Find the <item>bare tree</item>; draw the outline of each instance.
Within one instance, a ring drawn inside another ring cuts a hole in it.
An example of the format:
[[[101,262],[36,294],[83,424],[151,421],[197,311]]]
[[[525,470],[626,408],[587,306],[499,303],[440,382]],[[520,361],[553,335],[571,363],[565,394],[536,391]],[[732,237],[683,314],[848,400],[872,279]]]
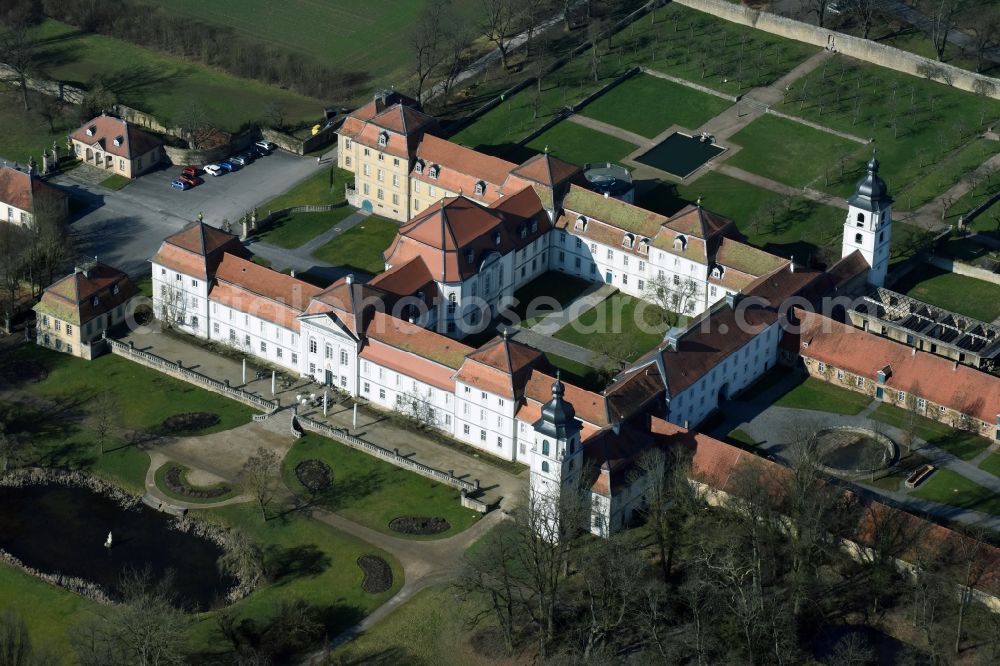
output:
[[[35,75],[40,68],[37,43],[31,36],[26,26],[19,25],[0,33],[0,61],[7,65],[11,72],[8,81],[15,84],[20,90],[24,110],[29,110],[28,79]]]
[[[690,314],[696,306],[700,289],[698,283],[693,279],[676,275],[670,276],[665,273],[659,274],[647,280],[643,298],[665,311],[681,314]]]
[[[586,643],[582,657],[584,661],[589,660],[596,649],[602,648],[610,636],[624,626],[634,614],[643,580],[642,572],[645,564],[635,544],[631,542],[629,535],[622,533],[592,544],[583,555],[580,570],[583,578],[587,612]]]
[[[804,0],[804,4],[808,12],[817,16],[817,24],[820,28],[824,27],[829,0]]]
[[[644,454],[638,461],[639,476],[632,482],[644,484],[645,514],[648,527],[652,533],[657,547],[663,581],[667,582],[671,578],[675,552],[682,539],[686,522],[701,504],[700,499],[688,479],[690,461],[678,447],[666,451],[654,449]]]
[[[481,33],[488,41],[496,46],[499,52],[503,68],[509,71],[508,54],[509,45],[517,18],[517,12],[514,0],[484,0],[480,13],[481,19],[478,27]]]
[[[182,136],[188,141],[190,148],[197,150],[207,147],[210,140],[216,133],[215,128],[210,124],[207,111],[202,103],[197,100],[191,100],[182,106],[174,119],[181,132]]]
[[[437,413],[429,401],[429,396],[422,396],[415,388],[399,395],[394,410],[403,417],[421,428],[437,427]]]
[[[277,491],[278,482],[279,456],[273,451],[265,447],[258,447],[257,452],[249,457],[243,467],[241,474],[242,479],[255,498],[263,520],[267,521],[267,508],[274,498]]]
[[[1000,44],[1000,8],[994,3],[988,3],[976,8],[976,16],[969,27],[972,32],[974,39],[973,43],[976,60],[976,72],[983,72],[990,64],[989,52]]]
[[[442,91],[445,98],[450,94],[459,76],[463,70],[465,62],[465,52],[472,40],[469,28],[462,21],[457,25],[450,26],[443,36],[441,48],[444,55],[440,66],[442,75],[441,79]]]
[[[850,0],[848,7],[850,15],[856,20],[862,31],[862,35],[864,39],[868,39],[875,19],[880,10],[880,0]]]
[[[968,534],[959,536],[957,543],[953,551],[957,566],[961,574],[961,586],[959,598],[954,649],[955,655],[960,653],[966,615],[974,596],[974,590],[987,570],[989,559],[981,557],[988,546],[987,540],[989,532],[987,528],[977,526],[968,530]]]
[[[918,4],[930,20],[930,35],[937,57],[938,61],[943,61],[948,44],[948,37],[957,26],[959,18],[968,5],[968,0],[924,0]]]
[[[119,411],[119,406],[112,391],[106,390],[97,394],[92,403],[92,413],[94,433],[99,447],[99,452],[103,455],[105,451],[105,447],[115,428]]]
[[[509,657],[513,652],[513,639],[521,614],[521,607],[528,596],[516,574],[517,550],[520,544],[513,524],[503,524],[488,532],[479,548],[472,551],[467,551],[460,574],[454,586],[461,599],[484,597],[489,601],[483,610],[472,615],[468,622],[475,627],[486,617],[493,617],[502,634],[506,653]]]
[[[238,580],[241,586],[247,590],[253,590],[264,577],[264,554],[259,544],[243,531],[234,529],[227,534],[225,549],[218,561],[218,567],[221,572]]]
[[[421,12],[411,30],[408,40],[414,60],[414,67],[417,81],[416,98],[419,102],[423,102],[425,82],[435,73],[448,54],[444,45],[449,20],[450,0],[432,0]]]

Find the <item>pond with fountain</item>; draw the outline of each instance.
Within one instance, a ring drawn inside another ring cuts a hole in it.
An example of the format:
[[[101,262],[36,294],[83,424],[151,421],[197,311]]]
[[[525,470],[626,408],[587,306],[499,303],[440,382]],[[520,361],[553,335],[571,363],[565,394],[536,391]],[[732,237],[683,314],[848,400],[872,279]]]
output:
[[[192,610],[204,610],[220,604],[236,581],[219,574],[217,562],[223,551],[212,541],[174,528],[174,519],[142,505],[127,509],[118,501],[87,488],[53,484],[0,486],[0,548],[38,572],[79,578],[96,585],[114,600],[119,596],[122,573],[128,570],[148,571],[152,579],[159,581],[170,575],[171,588],[179,606]]]

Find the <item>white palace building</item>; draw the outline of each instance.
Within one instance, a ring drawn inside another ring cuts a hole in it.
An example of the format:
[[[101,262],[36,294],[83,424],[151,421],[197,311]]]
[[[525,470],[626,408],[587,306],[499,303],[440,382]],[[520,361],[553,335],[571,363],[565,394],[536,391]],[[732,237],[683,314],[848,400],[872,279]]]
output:
[[[891,202],[874,158],[853,196],[844,229],[843,259],[826,272],[807,269],[736,240],[734,223],[695,204],[668,218],[587,189],[578,168],[544,153],[516,166],[431,136],[425,116],[407,106],[376,101],[353,114],[341,133],[341,164],[359,174],[354,193],[382,191],[383,202],[397,200],[401,228],[385,255],[386,271],[363,283],[348,276],[323,289],[256,264],[236,237],[198,221],[166,239],[151,260],[154,307],[158,317],[190,335],[232,346],[297,376],[307,377],[383,408],[404,410],[456,439],[492,455],[530,465],[533,488],[544,481],[563,483],[590,464],[599,470],[593,489],[596,533],[607,533],[625,523],[640,494],[624,472],[648,443],[641,422],[651,416],[691,428],[777,363],[784,301],[792,297],[809,300],[883,282],[891,230]],[[550,270],[606,283],[639,297],[649,294],[649,281],[669,287],[693,283],[679,309],[695,317],[684,331],[672,330],[663,343],[623,370],[601,394],[562,382],[540,352],[501,335],[475,350],[461,342],[466,328],[486,324],[516,289]],[[398,179],[382,168],[396,163]]]

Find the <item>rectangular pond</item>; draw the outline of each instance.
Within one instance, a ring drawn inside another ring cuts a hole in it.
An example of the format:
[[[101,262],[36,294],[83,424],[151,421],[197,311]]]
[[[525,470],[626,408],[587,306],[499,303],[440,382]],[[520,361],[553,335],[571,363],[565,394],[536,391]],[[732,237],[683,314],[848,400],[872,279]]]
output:
[[[709,160],[727,150],[709,141],[702,141],[701,136],[693,137],[676,131],[663,141],[635,159],[637,161],[666,172],[679,178],[685,178]]]

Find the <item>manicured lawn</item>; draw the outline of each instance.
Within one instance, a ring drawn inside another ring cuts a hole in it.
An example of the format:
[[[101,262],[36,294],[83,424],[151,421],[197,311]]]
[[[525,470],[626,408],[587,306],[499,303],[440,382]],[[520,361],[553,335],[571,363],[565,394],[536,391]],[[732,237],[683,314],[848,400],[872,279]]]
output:
[[[565,307],[592,286],[591,282],[555,271],[550,271],[518,289],[514,294],[516,302],[511,309],[526,326],[531,326],[548,314]]]
[[[824,173],[839,156],[850,156],[851,163],[862,161],[870,152],[870,148],[837,136],[782,118],[765,114],[731,137],[731,142],[743,148],[726,161],[732,165],[783,183],[797,187],[811,185],[824,190]]]
[[[158,489],[169,497],[186,502],[197,503],[211,503],[223,501],[236,496],[240,489],[228,483],[221,482],[207,486],[198,486],[197,490],[212,490],[219,487],[225,487],[229,491],[210,498],[199,498],[177,493],[171,490],[166,482],[166,473],[173,468],[179,468],[184,479],[189,469],[177,463],[169,462],[160,466],[155,472],[155,483]]]
[[[970,460],[974,458],[987,448],[991,444],[988,439],[966,431],[957,430],[939,422],[918,415],[916,419],[916,436],[932,444],[949,452],[962,460]],[[872,414],[871,418],[904,429],[910,417],[904,409],[884,402],[878,406]]]
[[[332,228],[356,211],[352,207],[344,205],[327,212],[305,213],[292,213],[273,222],[270,226],[257,236],[260,240],[288,249],[298,248],[318,235]]]
[[[809,377],[804,382],[781,397],[774,404],[778,406],[851,415],[859,414],[872,400],[869,396],[832,385],[816,378]]]
[[[29,405],[17,405],[13,412],[14,420],[11,430],[30,433],[35,455],[34,464],[75,469],[84,468],[111,479],[136,492],[141,492],[149,462],[149,454],[127,443],[126,432],[179,435],[195,433],[166,432],[161,424],[168,416],[188,412],[203,411],[219,415],[219,423],[196,432],[203,434],[229,429],[248,422],[254,410],[116,356],[106,355],[90,362],[30,345],[18,347],[10,360],[32,360],[48,370],[48,376],[40,382],[23,384],[19,388],[31,394],[54,401],[62,411],[46,414]],[[114,398],[117,409],[114,427],[101,455],[91,419],[94,396],[108,390]]]
[[[304,460],[318,459],[330,466],[332,474],[332,486],[320,499],[321,504],[353,520],[379,531],[405,538],[441,538],[453,535],[472,525],[480,515],[460,505],[460,491],[400,468],[339,443],[310,433],[296,442],[283,460],[283,475],[286,485],[300,496],[308,497],[309,493],[295,475],[295,467]],[[447,532],[429,537],[423,537],[400,534],[389,529],[388,524],[393,519],[404,515],[445,518],[452,526]]]
[[[29,94],[32,109],[24,111],[19,92],[3,89],[0,93],[0,155],[4,159],[26,164],[30,156],[40,163],[42,151],[51,149],[53,142],[57,143],[62,155],[66,154],[66,135],[78,126],[72,109],[53,114],[51,124],[46,116],[55,98],[47,98],[39,95]]]
[[[527,147],[539,152],[547,151],[561,159],[581,166],[588,163],[607,162],[618,162],[637,149],[636,145],[567,120],[564,120],[527,144]]]
[[[912,472],[923,465],[930,462],[930,459],[924,457],[916,453],[912,453],[903,456],[896,465],[895,471],[874,481],[862,480],[866,485],[870,485],[884,490],[893,491],[898,491],[902,489],[902,485]]]
[[[941,192],[957,180],[962,170],[983,156],[982,147],[975,147],[952,158],[956,150],[975,140],[982,123],[989,123],[1000,115],[1000,103],[935,82],[836,55],[824,65],[794,83],[779,109],[856,135],[876,138],[881,171],[897,200],[897,208],[907,211]],[[859,159],[855,165],[849,165],[842,179],[846,186],[852,185],[863,172],[864,164]]]
[[[385,267],[383,252],[390,246],[400,227],[395,222],[374,216],[369,216],[364,221],[328,242],[313,253],[314,257],[330,264],[352,268],[373,274],[381,273]]]
[[[731,106],[731,102],[664,79],[644,74],[637,74],[584,107],[580,114],[650,138],[656,136],[674,124],[693,130]]]
[[[982,139],[973,140],[941,158],[930,170],[892,194],[904,209],[910,210],[927,202],[945,191],[960,180],[964,175],[974,170],[997,153],[997,142]]]
[[[512,144],[550,119],[564,107],[574,105],[633,66],[642,65],[731,94],[774,81],[816,52],[817,48],[737,25],[685,7],[670,4],[655,10],[653,22],[647,14],[612,37],[610,51],[605,40],[599,44],[597,77],[595,81],[592,50],[586,51],[543,79],[539,87],[531,86],[515,95],[453,137],[455,141],[471,147],[483,147],[492,153],[506,153]]]
[[[910,494],[923,499],[958,507],[996,515],[1000,515],[1000,496],[988,489],[948,469],[938,469],[930,478]]]
[[[651,349],[661,342],[668,326],[656,323],[658,319],[654,310],[656,306],[628,295],[616,293],[559,330],[553,337],[586,348],[605,353],[610,351],[620,355],[626,360],[632,360]]]
[[[554,354],[546,353],[545,358],[552,366],[560,371],[562,379],[567,382],[588,390],[599,392],[606,388],[607,383],[595,369],[573,360]]]
[[[1000,286],[980,280],[947,272],[928,265],[922,265],[914,270],[894,285],[893,289],[917,299],[988,323],[994,321],[1000,314]]]
[[[270,103],[280,103],[289,122],[321,118],[324,102],[251,80],[236,78],[221,71],[195,64],[177,57],[156,53],[126,42],[97,34],[82,32],[71,26],[52,20],[47,20],[33,31],[35,37],[49,42],[40,54],[49,77],[88,87],[100,79],[117,94],[118,101],[152,114],[168,126],[177,125],[185,110],[195,103],[204,108],[208,122],[223,130],[236,131],[245,124],[262,120]]]
[[[471,629],[467,621],[474,611],[465,605],[473,601],[463,603],[456,598],[453,591],[448,586],[434,586],[419,592],[404,604],[393,611],[382,621],[358,637],[335,650],[327,664],[369,664],[375,666],[390,666],[398,664],[463,664],[481,666],[497,662],[476,651],[471,642],[472,636],[483,628],[493,627],[495,623],[491,615],[487,615],[477,629]]]
[[[100,185],[105,188],[114,191],[120,190],[132,182],[130,178],[115,174],[100,182]]]
[[[1000,477],[1000,453],[994,452],[985,458],[979,465],[980,468],[996,476]]]
[[[322,169],[299,183],[286,192],[258,206],[258,212],[263,216],[270,212],[301,205],[318,205],[342,203],[346,201],[345,185],[354,180],[354,175],[350,172],[335,167],[330,169]]]

